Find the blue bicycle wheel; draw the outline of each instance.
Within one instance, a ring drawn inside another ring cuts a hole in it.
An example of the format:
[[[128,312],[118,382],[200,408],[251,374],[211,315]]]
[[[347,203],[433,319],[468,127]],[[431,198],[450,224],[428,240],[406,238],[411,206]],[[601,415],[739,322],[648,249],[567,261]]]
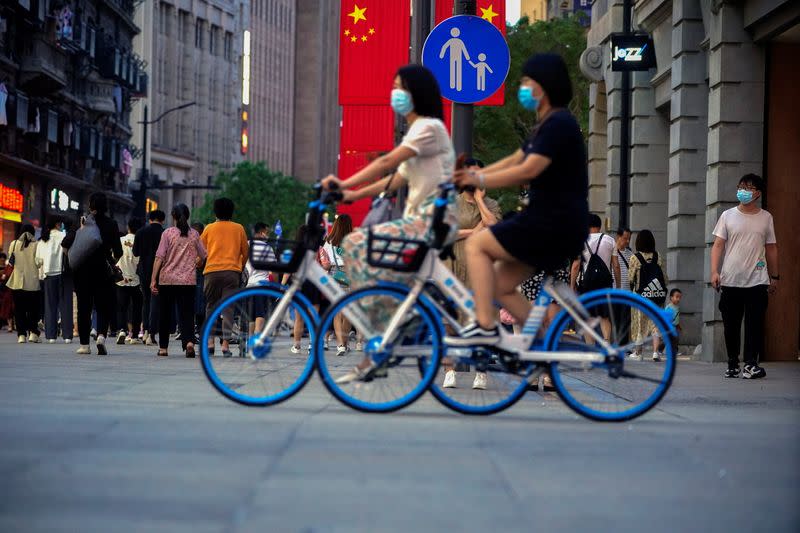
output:
[[[409,290],[398,287],[378,286],[353,291],[330,307],[321,319],[317,329],[315,349],[317,364],[323,383],[333,396],[346,405],[357,410],[368,412],[390,412],[409,405],[425,392],[436,373],[442,350],[442,334],[441,325],[435,314],[421,301],[416,302],[394,341],[385,352],[378,352],[375,348],[381,344],[381,336],[363,338],[364,352],[348,351],[343,354],[323,349],[324,332],[334,331],[334,318],[345,310],[356,306],[378,323],[385,322],[384,327],[388,324],[387,318],[392,315],[407,296]],[[379,367],[366,381],[336,382],[351,371],[368,356]]]
[[[545,345],[548,351],[590,352],[605,355],[604,362],[553,362],[550,366],[550,373],[558,394],[571,409],[588,418],[600,421],[624,421],[640,416],[655,406],[665,394],[671,384],[676,366],[675,347],[672,341],[673,330],[665,313],[649,301],[632,292],[610,289],[585,294],[579,299],[590,315],[590,321],[596,333],[601,334],[620,355],[611,356],[585,332],[581,330],[567,313],[562,311],[555,319],[548,331]],[[663,343],[663,354],[658,350]]]
[[[314,369],[314,360],[310,352],[316,323],[316,313],[300,294],[295,295],[274,332],[263,340],[259,333],[270,318],[280,298],[284,297],[284,289],[276,287],[259,287],[240,291],[221,302],[206,321],[203,327],[201,345],[201,365],[211,384],[224,396],[236,402],[251,406],[268,406],[284,401],[296,393],[307,383]],[[223,353],[219,346],[210,354],[209,341],[219,338],[229,339],[231,349],[230,353]],[[310,338],[295,344],[292,333],[296,327],[300,331],[308,331]],[[294,311],[294,320],[290,316],[290,310]]]

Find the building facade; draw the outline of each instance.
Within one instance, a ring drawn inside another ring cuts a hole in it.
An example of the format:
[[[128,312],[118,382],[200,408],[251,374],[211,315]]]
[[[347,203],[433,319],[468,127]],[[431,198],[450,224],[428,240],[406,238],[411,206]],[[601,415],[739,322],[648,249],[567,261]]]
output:
[[[341,113],[338,101],[339,2],[324,0],[297,0],[296,10],[295,53],[294,127],[293,136],[294,143],[292,175],[303,182],[310,183],[330,173],[336,173],[337,166]]]
[[[520,16],[527,16],[530,22],[545,20],[548,18],[548,0],[521,0],[520,7]]]
[[[293,168],[294,142],[294,126],[295,62],[296,0],[250,0],[250,76],[249,113],[247,119],[248,146],[246,158],[253,161],[263,161],[269,169],[291,175]]]
[[[135,109],[135,139],[142,143],[144,133],[141,123],[145,104],[148,109],[148,119],[152,121],[171,109],[194,102],[191,107],[169,113],[148,128],[148,155],[145,164],[149,170],[151,186],[147,199],[167,211],[178,201],[193,206],[201,206],[206,190],[197,187],[207,187],[218,171],[229,169],[241,160],[242,67],[241,63],[244,31],[249,25],[249,0],[200,0],[189,2],[156,0],[142,3],[137,14],[144,31],[135,44],[138,53],[147,60],[151,89],[150,97]]]
[[[42,227],[48,217],[57,217],[76,225],[90,193],[101,190],[109,195],[111,214],[122,223],[133,204],[127,187],[132,165],[131,127],[130,110],[135,101],[147,91],[147,81],[141,60],[132,50],[132,41],[140,28],[134,23],[134,0],[84,1],[13,0],[0,4],[0,245],[5,250],[23,221]]]
[[[741,176],[752,171],[765,177],[767,188],[763,206],[773,214],[779,244],[782,282],[776,295],[771,297],[768,311],[766,360],[795,360],[800,352],[800,271],[792,260],[797,249],[800,158],[800,109],[794,101],[798,80],[797,58],[800,54],[800,3],[786,0],[635,0],[632,28],[652,34],[658,67],[649,71],[632,73],[629,199],[620,199],[620,73],[610,71],[609,34],[622,30],[623,2],[619,0],[594,0],[587,50],[580,61],[583,72],[591,79],[589,149],[590,209],[607,218],[609,229],[616,227],[621,209],[627,209],[633,232],[647,228],[655,233],[658,249],[666,254],[669,283],[683,290],[681,343],[703,345],[698,354],[709,362],[726,360],[717,293],[709,286],[711,233],[721,213],[736,204],[736,186]]]

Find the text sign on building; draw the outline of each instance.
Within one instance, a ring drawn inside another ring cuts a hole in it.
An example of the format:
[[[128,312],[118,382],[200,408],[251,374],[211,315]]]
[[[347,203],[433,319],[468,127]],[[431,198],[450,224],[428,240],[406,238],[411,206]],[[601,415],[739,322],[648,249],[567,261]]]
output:
[[[19,190],[0,184],[0,209],[22,213],[23,210],[24,200],[23,194]]]
[[[502,34],[493,24],[482,18],[470,15],[458,15],[444,20],[433,29],[425,41],[422,54],[423,65],[432,71],[437,80],[443,97],[455,102],[467,104],[478,102],[490,96],[502,86],[508,73],[510,65],[510,55],[508,46]]]
[[[648,34],[635,34],[631,35],[621,34],[612,34],[610,42],[612,71],[645,71],[650,69],[656,67],[655,51],[652,39]]]

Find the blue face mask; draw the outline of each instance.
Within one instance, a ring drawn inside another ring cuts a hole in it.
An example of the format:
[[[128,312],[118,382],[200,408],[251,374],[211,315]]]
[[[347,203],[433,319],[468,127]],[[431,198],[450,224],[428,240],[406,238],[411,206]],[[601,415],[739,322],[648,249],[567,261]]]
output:
[[[744,189],[737,189],[737,200],[743,204],[747,204],[751,203],[754,199],[754,192]]]
[[[518,99],[523,108],[529,111],[535,111],[539,108],[540,101],[534,96],[531,88],[526,86],[520,86],[518,93]]]
[[[407,91],[400,89],[393,89],[391,93],[391,106],[394,112],[400,115],[404,116],[410,113],[414,108],[411,96]]]

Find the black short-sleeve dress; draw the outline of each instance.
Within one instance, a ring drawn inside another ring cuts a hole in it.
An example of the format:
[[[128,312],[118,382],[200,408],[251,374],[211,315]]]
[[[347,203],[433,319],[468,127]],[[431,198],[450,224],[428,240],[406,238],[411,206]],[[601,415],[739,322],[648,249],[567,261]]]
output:
[[[521,147],[526,154],[539,154],[550,159],[551,163],[541,174],[529,182],[529,204],[523,211],[507,221],[502,221],[490,228],[496,239],[512,256],[540,270],[552,272],[578,256],[588,235],[588,177],[585,144],[578,123],[569,111],[560,109],[552,112],[531,134]]]

